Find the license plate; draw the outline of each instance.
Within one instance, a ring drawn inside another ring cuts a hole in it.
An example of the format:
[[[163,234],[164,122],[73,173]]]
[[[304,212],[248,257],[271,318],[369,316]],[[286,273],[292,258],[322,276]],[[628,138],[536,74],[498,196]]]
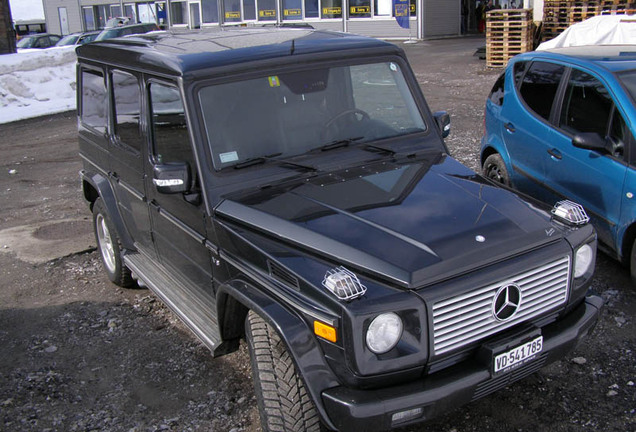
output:
[[[516,347],[508,351],[495,356],[494,359],[494,373],[505,371],[520,365],[533,358],[542,351],[543,345],[543,337],[539,336],[532,340]]]

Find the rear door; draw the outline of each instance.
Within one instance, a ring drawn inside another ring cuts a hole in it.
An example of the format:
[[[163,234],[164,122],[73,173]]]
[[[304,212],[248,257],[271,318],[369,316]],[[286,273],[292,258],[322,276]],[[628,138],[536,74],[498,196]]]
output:
[[[116,186],[115,191],[121,215],[138,248],[143,249],[145,253],[151,256],[155,255],[154,247],[151,238],[151,231],[144,180],[143,160],[147,155],[147,137],[141,120],[143,109],[140,75],[134,72],[117,69],[112,69],[109,74],[110,94],[112,101],[110,144],[110,172]]]
[[[545,159],[550,149],[549,143],[554,139],[554,127],[550,122],[555,104],[556,96],[566,69],[563,65],[541,61],[533,61],[525,70],[515,65],[512,79],[506,80],[507,94],[514,97],[505,97],[501,114],[501,133],[511,161],[515,187],[549,203],[550,199],[545,189],[546,175],[544,168]]]

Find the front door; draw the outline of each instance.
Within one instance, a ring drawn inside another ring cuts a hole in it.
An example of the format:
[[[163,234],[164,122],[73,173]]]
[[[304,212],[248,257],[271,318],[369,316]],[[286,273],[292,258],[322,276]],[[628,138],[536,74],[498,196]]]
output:
[[[626,197],[623,193],[623,186],[627,170],[626,149],[629,139],[629,131],[621,113],[615,106],[611,94],[598,78],[580,70],[573,68],[567,83],[558,123],[559,133],[555,134],[555,139],[551,144],[552,155],[546,155],[546,177],[552,180],[554,190],[562,197],[567,197],[583,205],[591,217],[601,241],[613,247],[613,241],[620,218],[621,206]],[[572,138],[578,133],[596,133],[600,138],[612,140],[619,145],[614,155],[575,147],[572,143]]]
[[[148,175],[146,181],[154,241],[161,263],[173,273],[183,279],[201,286],[208,286],[212,282],[210,253],[206,247],[205,209],[201,203],[198,176],[183,105],[179,89],[170,83],[151,80],[148,85],[152,134],[152,147],[151,164],[147,169]],[[189,164],[192,180],[189,193],[167,194],[159,193],[152,182],[152,172],[154,164],[168,164],[172,162],[185,163]]]

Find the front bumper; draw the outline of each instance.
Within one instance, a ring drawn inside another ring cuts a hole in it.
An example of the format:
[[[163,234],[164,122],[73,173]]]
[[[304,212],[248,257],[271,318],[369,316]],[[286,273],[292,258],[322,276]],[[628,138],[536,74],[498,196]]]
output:
[[[324,391],[322,397],[324,405],[331,421],[340,431],[359,430],[369,431],[378,430],[385,430],[427,420],[500,389],[539,370],[543,366],[562,357],[576,346],[589,332],[597,321],[603,301],[599,296],[589,295],[582,304],[560,320],[541,329],[544,340],[544,349],[539,357],[505,374],[492,377],[489,367],[477,362],[469,366],[462,364],[423,378],[417,381],[392,387],[370,390],[365,390],[337,387]],[[394,415],[408,410],[414,410],[415,416],[404,421],[394,420]]]

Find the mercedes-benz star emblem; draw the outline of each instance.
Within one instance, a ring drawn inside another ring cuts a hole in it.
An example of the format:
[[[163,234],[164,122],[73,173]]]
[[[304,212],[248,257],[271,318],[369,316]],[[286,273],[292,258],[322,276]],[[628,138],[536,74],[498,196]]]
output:
[[[521,303],[521,291],[518,285],[510,283],[500,287],[494,297],[492,305],[492,312],[495,318],[499,321],[506,321],[512,318],[518,310]]]

